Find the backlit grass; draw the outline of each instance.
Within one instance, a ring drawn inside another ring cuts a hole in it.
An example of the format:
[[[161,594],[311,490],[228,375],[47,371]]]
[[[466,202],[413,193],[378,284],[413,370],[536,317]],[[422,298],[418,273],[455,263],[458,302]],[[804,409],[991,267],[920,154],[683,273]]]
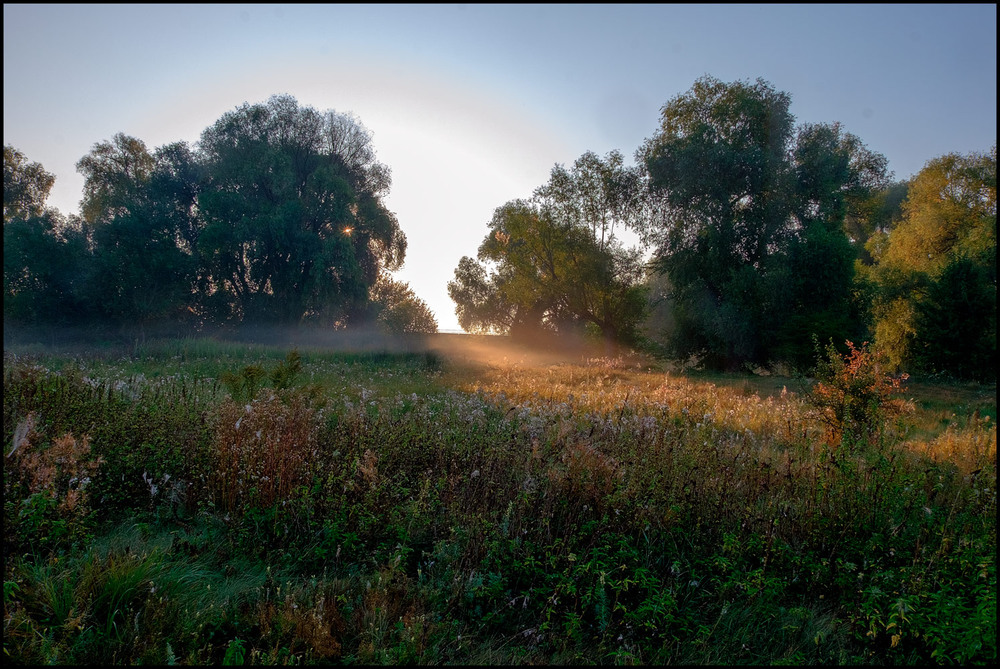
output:
[[[687,375],[642,357],[573,356],[492,346],[489,339],[471,339],[465,350],[339,353],[300,348],[302,368],[287,388],[267,380],[289,349],[191,341],[165,342],[117,357],[4,351],[4,423],[8,457],[5,468],[5,651],[18,662],[291,663],[842,663],[987,662],[996,658],[996,403],[974,394],[978,416],[961,395],[946,426],[933,418],[956,389],[918,388],[912,412],[884,426],[875,442],[826,444],[824,426],[807,400],[810,379]],[[253,397],[235,399],[220,378],[256,366],[265,373]],[[72,451],[83,461],[69,464],[41,454]],[[100,462],[83,489],[69,479]],[[72,513],[65,500],[78,489]]]

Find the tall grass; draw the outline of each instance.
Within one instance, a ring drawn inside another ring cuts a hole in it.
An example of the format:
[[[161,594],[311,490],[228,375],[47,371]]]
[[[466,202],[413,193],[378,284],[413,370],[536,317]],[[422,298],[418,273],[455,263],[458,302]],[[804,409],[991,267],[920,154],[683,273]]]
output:
[[[48,452],[72,433],[83,463],[100,461],[88,491],[86,517],[67,517],[56,503],[29,514],[34,464],[5,468],[5,650],[19,662],[123,662],[606,663],[783,663],[988,662],[996,658],[996,428],[987,416],[914,437],[921,410],[888,421],[849,447],[834,448],[800,378],[757,394],[749,381],[728,386],[659,370],[653,362],[620,358],[529,365],[500,359],[476,364],[417,353],[349,356],[301,349],[301,371],[285,388],[264,384],[253,398],[235,398],[217,379],[252,365],[273,371],[288,351],[208,346],[195,355],[165,344],[123,361],[76,359],[71,367],[54,367],[43,357],[5,358],[4,414],[7,446],[30,414],[33,452]],[[42,544],[30,538],[58,521],[78,529]]]

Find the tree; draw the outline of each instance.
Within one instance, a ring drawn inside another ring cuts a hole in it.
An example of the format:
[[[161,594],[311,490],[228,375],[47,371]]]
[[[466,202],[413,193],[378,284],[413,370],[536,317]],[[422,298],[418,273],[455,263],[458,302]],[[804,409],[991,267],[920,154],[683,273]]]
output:
[[[193,156],[185,144],[172,144],[150,154],[141,140],[118,133],[110,141],[100,142],[77,163],[85,178],[82,213],[90,231],[93,252],[86,279],[86,292],[94,313],[107,320],[142,327],[152,321],[182,314],[193,302],[198,260],[195,254],[198,227],[193,210],[197,179]]]
[[[487,334],[491,333],[508,334],[517,320],[519,308],[504,296],[500,276],[495,272],[488,276],[485,266],[469,256],[462,256],[455,271],[455,279],[447,284],[449,295],[456,305],[456,314],[461,327],[471,333]]]
[[[979,342],[979,337],[949,338],[961,330],[954,318],[970,309],[970,300],[978,300],[993,296],[989,304],[980,304],[978,316],[968,315],[967,323],[978,323],[995,308],[996,274],[996,146],[989,153],[949,154],[929,161],[913,180],[904,203],[902,219],[878,245],[871,245],[876,263],[869,275],[876,292],[872,308],[878,348],[898,367],[914,363],[940,371],[947,360],[954,368],[946,370],[958,375],[965,374],[988,358],[989,342]],[[971,366],[956,361],[967,353],[979,362],[968,361]],[[981,335],[995,338],[995,324],[992,336],[988,328],[980,331]]]
[[[643,197],[644,186],[637,170],[623,168],[620,154],[613,152],[603,160],[592,153],[585,154],[569,169],[557,165],[552,171],[549,182],[536,190],[532,199],[511,201],[496,210],[478,254],[479,263],[468,257],[462,258],[449,288],[461,326],[469,331],[497,331],[520,337],[543,331],[561,333],[593,327],[608,341],[635,342],[646,305],[640,252],[623,248],[614,236],[614,225],[632,225],[649,209]]]
[[[350,117],[299,106],[291,96],[273,96],[266,104],[244,105],[226,114],[202,134],[200,145],[207,177],[197,201],[204,226],[199,237],[199,250],[208,273],[209,290],[223,303],[232,319],[292,323],[313,319],[340,324],[364,311],[368,288],[374,284],[381,269],[395,270],[402,264],[407,243],[394,215],[380,201],[389,186],[388,170],[375,161],[369,133]]]
[[[764,81],[726,83],[704,76],[686,93],[673,98],[662,109],[660,132],[646,141],[637,154],[648,170],[650,187],[664,201],[665,215],[649,219],[643,238],[656,247],[655,266],[668,274],[675,317],[671,348],[680,357],[704,353],[709,364],[734,369],[748,362],[763,364],[778,359],[800,362],[809,359],[810,334],[840,338],[850,323],[854,250],[845,233],[845,221],[864,212],[862,203],[885,182],[885,158],[870,151],[854,136],[843,132],[838,124],[794,126],[789,96]]]
[[[369,292],[382,272],[401,268],[407,243],[394,215],[382,204],[391,182],[389,169],[376,160],[370,133],[353,116],[299,106],[291,96],[274,96],[264,104],[241,106],[205,130],[196,151],[181,141],[149,151],[142,140],[120,133],[96,145],[76,165],[85,178],[81,217],[70,225],[55,213],[42,211],[52,177],[11,147],[5,147],[5,312],[27,319],[44,320],[60,304],[69,313],[58,278],[66,278],[48,259],[63,258],[63,268],[73,268],[74,311],[107,321],[140,326],[160,319],[260,320],[287,323],[313,321],[341,325],[370,311]],[[391,308],[379,305],[400,327],[428,329],[434,318],[406,285],[393,292],[398,302]],[[71,246],[72,262],[60,254]],[[54,290],[48,302],[38,296]]]
[[[907,267],[915,271],[936,275],[958,255],[964,255],[995,266],[996,238],[996,146],[989,153],[949,154],[929,161],[913,180],[903,207],[903,219],[892,232],[890,242],[878,261],[881,266]]]
[[[89,254],[86,237],[77,221],[69,221],[56,210],[45,208],[45,201],[54,182],[53,175],[45,171],[41,164],[29,161],[22,153],[10,145],[4,145],[4,322],[22,324],[71,324],[79,321],[85,315],[85,305],[81,299],[82,290],[81,279]]]
[[[77,164],[77,170],[85,177],[84,196],[81,205],[81,215],[88,224],[95,225],[128,213],[136,201],[136,194],[142,191],[149,179],[154,166],[154,159],[141,140],[118,132],[111,140],[97,143]]]
[[[854,134],[844,132],[839,124],[805,124],[799,128],[791,158],[795,177],[791,224],[795,230],[786,250],[788,293],[787,313],[777,322],[772,355],[801,368],[809,365],[813,358],[812,335],[823,341],[861,340],[865,333],[864,303],[855,297],[855,263],[861,246],[850,235],[864,235],[869,228],[872,200],[888,186],[885,156],[870,151]]]
[[[437,321],[427,304],[415,294],[407,283],[396,281],[383,272],[370,290],[370,298],[376,310],[375,319],[380,328],[390,334],[409,334],[414,333],[427,334],[436,333],[438,329]]]
[[[155,216],[164,221],[175,237],[178,246],[188,255],[195,255],[203,222],[198,215],[197,200],[205,180],[205,170],[198,157],[186,142],[175,142],[159,148],[154,152],[154,168],[150,176],[149,185],[150,199],[155,208]]]
[[[25,155],[10,145],[4,145],[3,215],[5,224],[9,221],[42,216],[45,208],[45,202],[54,183],[55,177],[50,173],[46,172],[40,163],[28,161]]]
[[[764,358],[761,336],[775,295],[773,249],[783,248],[791,232],[786,215],[793,179],[785,156],[794,130],[787,94],[776,92],[767,82],[725,84],[708,76],[697,80],[689,93],[675,97],[663,107],[660,131],[639,150],[649,172],[651,187],[663,197],[667,206],[667,217],[643,233],[656,246],[658,267],[670,275],[677,318],[672,347],[680,357],[705,351],[711,364],[730,367]]]
[[[558,164],[551,170],[549,182],[536,190],[536,199],[543,203],[555,219],[568,222],[575,226],[589,228],[592,236],[602,250],[615,242],[615,227],[637,228],[649,211],[649,204],[646,198],[642,172],[638,167],[626,167],[621,152],[611,150],[604,159],[589,150],[578,158],[570,169]]]
[[[937,280],[929,285],[924,299],[916,302],[914,309],[914,324],[915,344],[913,354],[915,363],[924,370],[947,373],[957,377],[987,381],[996,379],[996,283],[989,278],[987,268],[980,263],[960,255],[946,266]]]
[[[847,223],[847,232],[857,248],[861,264],[866,268],[874,266],[876,256],[880,256],[883,252],[889,234],[903,218],[903,204],[907,197],[910,184],[909,180],[902,181],[892,181],[883,188],[874,192],[862,206],[864,210],[863,214]]]
[[[67,223],[58,212],[52,210],[27,218],[16,218],[4,225],[3,255],[4,259],[4,318],[18,324],[47,324],[66,325],[78,323],[87,316],[83,293],[82,279],[89,256],[86,237],[80,228]]]
[[[569,231],[555,226],[550,218],[544,217],[536,206],[526,201],[512,201],[497,209],[489,225],[490,231],[479,248],[479,261],[496,263],[496,268],[488,277],[486,267],[467,257],[462,258],[456,271],[456,279],[448,285],[449,293],[457,305],[456,312],[463,327],[472,331],[493,331],[521,336],[545,329],[555,332],[558,328],[559,296],[565,257],[574,238]]]

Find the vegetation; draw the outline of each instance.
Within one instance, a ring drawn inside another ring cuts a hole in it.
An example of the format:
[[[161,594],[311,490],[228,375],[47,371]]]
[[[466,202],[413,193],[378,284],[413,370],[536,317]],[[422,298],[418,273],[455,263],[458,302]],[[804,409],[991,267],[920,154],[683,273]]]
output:
[[[671,372],[649,358],[563,358],[470,338],[448,340],[452,354],[295,350],[204,340],[154,340],[131,350],[6,347],[4,359],[4,650],[17,663],[691,663],[987,663],[996,661],[996,388],[925,383],[898,390],[869,348],[856,348],[846,360],[830,347],[821,356],[821,386],[806,379]]]
[[[149,151],[142,140],[120,133],[96,146],[76,164],[85,179],[81,215],[67,218],[43,205],[53,178],[10,146],[5,148],[4,261],[4,319],[13,325],[78,324],[143,331],[146,327],[167,322],[197,327],[247,323],[312,324],[328,328],[385,323],[397,331],[437,331],[434,316],[405,285],[391,291],[392,278],[378,278],[403,266],[407,240],[393,214],[381,203],[390,187],[389,169],[376,160],[369,132],[352,116],[302,107],[291,96],[274,96],[264,104],[242,105],[205,130],[195,150],[182,141]]]
[[[558,165],[529,199],[513,200],[497,208],[475,258],[462,257],[448,286],[460,324],[469,332],[509,334],[521,340],[603,338],[609,355],[620,345],[731,372],[760,367],[809,373],[815,361],[811,340],[833,341],[843,354],[845,341],[871,341],[890,369],[991,382],[996,369],[996,152],[943,155],[908,181],[893,181],[885,159],[836,122],[795,124],[789,96],[762,79],[727,83],[706,75],[662,106],[660,128],[635,152],[636,164],[629,167],[618,150],[601,157],[588,150],[569,167]],[[81,215],[66,216],[44,206],[54,178],[10,145],[4,150],[4,321],[11,326],[54,327],[83,324],[98,330],[120,330],[140,339],[166,325],[203,331],[241,325],[311,325],[319,329],[370,328],[396,334],[436,332],[435,315],[407,285],[391,279],[405,258],[406,236],[383,202],[390,185],[389,168],[377,161],[368,130],[351,115],[299,106],[291,96],[274,96],[265,103],[241,105],[207,128],[194,148],[180,141],[150,151],[140,139],[121,134],[96,145],[76,166],[86,178]],[[640,245],[628,248],[620,237],[624,230],[638,235]]]
[[[624,168],[622,155],[613,151],[604,160],[589,151],[578,159],[570,170],[558,165],[552,170],[549,182],[536,190],[532,201],[511,201],[496,210],[478,254],[479,262],[463,256],[448,289],[463,329],[472,332],[497,332],[521,337],[542,331],[563,335],[583,333],[588,326],[610,342],[637,343],[639,326],[645,316],[646,302],[641,254],[637,250],[625,248],[614,235],[615,226],[635,228],[654,211],[639,170]],[[496,267],[488,276],[487,266]]]
[[[497,208],[476,258],[463,257],[448,288],[463,328],[511,336],[440,335],[428,306],[390,273],[403,263],[407,237],[383,203],[390,181],[363,126],[352,116],[302,107],[287,95],[240,106],[206,129],[196,148],[179,142],[154,149],[123,133],[97,145],[77,164],[86,179],[81,215],[66,216],[44,205],[54,178],[11,146],[4,150],[4,653],[21,664],[562,663],[981,664],[996,663],[996,153],[942,156],[909,181],[893,182],[881,157],[836,123],[794,125],[789,96],[764,81],[724,83],[706,76],[663,106],[661,126],[627,167],[620,153],[582,155],[569,169],[558,164],[532,196]],[[167,329],[214,332],[219,339],[156,338]],[[54,345],[82,323],[87,344]],[[637,232],[642,245],[628,249],[617,235]],[[549,349],[523,347],[533,337]]]
[[[594,334],[673,359],[697,358],[710,367],[734,371],[763,366],[811,370],[815,359],[810,340],[838,342],[872,340],[891,369],[983,380],[995,379],[996,321],[996,154],[947,155],[932,161],[911,181],[892,181],[885,157],[872,151],[838,123],[794,125],[789,96],[764,81],[724,83],[707,75],[663,106],[660,130],[636,152],[637,166],[626,167],[618,151],[601,158],[588,151],[568,169],[558,164],[530,201],[511,201],[496,210],[476,259],[463,256],[448,287],[461,325],[470,332],[499,332],[523,339],[534,333]],[[615,237],[615,228],[637,232],[643,245],[627,249]]]
[[[705,76],[690,91],[671,100],[662,110],[662,128],[638,153],[649,170],[651,188],[665,199],[667,215],[647,226],[644,235],[656,247],[656,263],[670,278],[675,319],[670,345],[678,357],[702,353],[712,365],[737,370],[747,363],[762,364],[780,360],[804,368],[811,364],[810,336],[842,342],[861,334],[852,292],[854,252],[844,224],[862,212],[862,204],[887,184],[885,158],[868,150],[858,138],[837,125],[813,124],[794,128],[789,97],[763,81],[727,84]]]
[[[932,373],[948,373],[965,378],[995,378],[996,348],[996,147],[988,154],[950,154],[930,161],[912,181],[907,199],[902,205],[902,218],[890,232],[878,235],[869,242],[877,264],[865,274],[876,287],[873,308],[875,341],[896,366],[913,366]]]

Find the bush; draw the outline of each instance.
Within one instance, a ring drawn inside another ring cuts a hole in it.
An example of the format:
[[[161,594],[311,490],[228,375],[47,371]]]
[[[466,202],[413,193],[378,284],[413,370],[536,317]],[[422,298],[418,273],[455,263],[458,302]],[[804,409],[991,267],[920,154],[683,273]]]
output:
[[[313,409],[298,395],[291,395],[286,402],[266,389],[255,399],[244,405],[227,400],[218,408],[213,421],[213,451],[215,458],[210,481],[216,502],[227,512],[234,513],[254,508],[267,508],[278,502],[287,501],[296,487],[309,484],[309,465],[315,457],[317,427],[313,419]]]
[[[865,341],[859,349],[850,341],[845,342],[848,349],[847,355],[842,356],[831,340],[826,347],[825,356],[819,352],[816,370],[817,382],[808,396],[808,401],[816,410],[817,416],[827,426],[826,438],[829,445],[834,446],[842,443],[863,441],[874,443],[881,437],[887,420],[906,412],[909,408],[906,402],[892,396],[899,392],[908,375],[904,374],[894,375],[885,372],[886,364]]]

